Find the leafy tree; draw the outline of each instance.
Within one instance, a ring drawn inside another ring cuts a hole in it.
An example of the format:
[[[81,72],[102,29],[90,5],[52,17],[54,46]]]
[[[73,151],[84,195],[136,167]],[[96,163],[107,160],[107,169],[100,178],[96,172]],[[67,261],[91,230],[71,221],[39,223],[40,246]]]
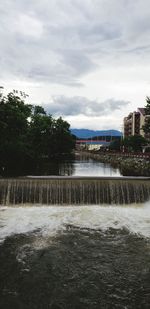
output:
[[[139,135],[133,135],[135,136],[130,136],[125,138],[123,142],[123,145],[126,146],[124,147],[128,149],[128,151],[139,152],[137,151],[142,151],[142,146],[145,146],[147,143],[146,139],[143,136]]]
[[[145,113],[146,115],[150,115],[150,97],[147,97],[146,100],[147,103],[145,107]]]
[[[33,160],[38,160],[45,157],[46,156],[48,156],[48,152],[51,136],[52,138],[52,129],[54,120],[53,120],[52,116],[48,116],[45,111],[36,106],[34,107],[33,113],[31,117],[30,125],[28,133],[28,137],[29,143],[32,147],[30,152],[32,157],[35,159]]]
[[[147,97],[146,100],[147,103],[145,107],[145,115],[147,116],[146,119],[144,126],[141,128],[143,129],[145,134],[150,134],[150,97]]]
[[[121,147],[121,139],[117,139],[113,140],[110,144],[109,149],[112,150],[116,151],[120,151]]]
[[[150,117],[148,118],[147,119],[145,125],[144,124],[143,128],[145,134],[150,134]]]
[[[50,159],[49,158],[71,152],[75,145],[74,139],[70,132],[68,123],[61,118],[55,119],[50,115],[47,114],[43,107],[25,104],[23,100],[11,93],[0,101],[0,175],[4,169],[6,174],[20,174],[20,170],[23,173],[30,173],[31,166],[37,166],[41,161]]]
[[[53,154],[56,153],[57,155],[63,153],[69,153],[75,146],[75,140],[73,136],[73,135],[70,134],[70,125],[60,117],[56,120],[54,122],[52,140],[52,144],[53,144],[52,148],[52,152]],[[50,156],[50,151],[49,154]]]
[[[29,140],[31,145],[32,143],[32,156],[36,159],[38,160],[42,158],[50,158],[57,155],[57,156],[62,154],[65,153],[70,153],[73,148],[74,148],[75,144],[73,137],[70,132],[69,127],[70,127],[68,123],[61,118],[61,117],[56,120],[52,118],[52,116],[45,113],[37,113],[37,110],[36,113],[34,112],[31,119],[29,134]]]
[[[46,115],[46,112],[42,106],[35,106],[34,109],[34,115],[41,114],[42,115]]]
[[[0,102],[0,165],[2,169],[11,167],[9,166],[24,165],[24,159],[26,155],[27,151],[27,146],[26,133],[28,129],[28,118],[31,116],[32,106],[24,103],[20,98],[12,93],[11,92],[8,96],[3,98]]]

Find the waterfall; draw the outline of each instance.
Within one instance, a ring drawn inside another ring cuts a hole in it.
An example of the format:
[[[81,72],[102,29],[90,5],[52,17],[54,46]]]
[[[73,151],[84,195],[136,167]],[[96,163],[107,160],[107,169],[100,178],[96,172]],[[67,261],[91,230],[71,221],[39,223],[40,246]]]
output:
[[[0,205],[4,205],[33,204],[58,205],[88,205],[93,204],[97,205],[102,204],[122,204],[139,203],[144,202],[150,199],[150,178],[132,178],[122,177],[118,178],[104,177],[65,177],[51,176],[49,177],[31,177],[11,179],[0,179]]]

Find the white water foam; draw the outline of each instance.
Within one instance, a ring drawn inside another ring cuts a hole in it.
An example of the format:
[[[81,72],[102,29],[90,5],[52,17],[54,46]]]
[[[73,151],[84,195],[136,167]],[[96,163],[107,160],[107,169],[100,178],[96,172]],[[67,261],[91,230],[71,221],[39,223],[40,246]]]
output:
[[[6,237],[17,234],[24,234],[40,230],[41,235],[47,237],[53,237],[59,232],[63,232],[66,228],[67,225],[72,225],[80,228],[99,229],[105,231],[110,228],[119,229],[127,228],[131,233],[135,233],[145,237],[150,237],[150,201],[143,205],[122,206],[74,206],[68,206],[64,207],[58,206],[20,207],[16,208],[10,207],[0,207],[0,242],[4,241]]]

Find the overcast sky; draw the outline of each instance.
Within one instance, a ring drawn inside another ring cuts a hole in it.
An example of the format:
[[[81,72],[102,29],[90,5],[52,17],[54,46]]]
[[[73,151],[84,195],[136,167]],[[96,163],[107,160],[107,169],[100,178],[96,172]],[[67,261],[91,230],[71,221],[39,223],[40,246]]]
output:
[[[0,5],[0,85],[5,87],[6,92],[15,89],[25,91],[29,96],[29,101],[33,104],[40,104],[56,117],[61,116],[70,122],[72,128],[107,129],[121,129],[123,119],[129,112],[145,105],[145,98],[150,95],[150,0],[144,0],[19,0],[1,0]]]

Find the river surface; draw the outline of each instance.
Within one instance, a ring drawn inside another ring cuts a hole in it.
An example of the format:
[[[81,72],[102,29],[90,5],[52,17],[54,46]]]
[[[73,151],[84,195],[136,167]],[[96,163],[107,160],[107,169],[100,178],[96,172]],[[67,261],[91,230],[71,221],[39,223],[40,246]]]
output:
[[[133,309],[148,309],[150,305],[150,201],[142,204],[118,205],[91,205],[87,206],[83,205],[77,206],[70,205],[66,206],[26,205],[19,207],[0,207],[0,308],[5,309],[94,309],[112,309],[116,308]],[[74,175],[88,175],[90,165],[92,175],[103,175],[102,171],[107,176],[114,172],[108,167],[89,160],[75,162]]]
[[[76,155],[69,158],[65,160],[59,161],[61,160],[56,160],[52,162],[45,166],[41,166],[40,168],[36,170],[34,174],[39,175],[48,175],[69,176],[117,176],[121,176],[121,173],[118,168],[114,168],[109,164],[99,162],[91,158],[89,154],[76,153]]]

